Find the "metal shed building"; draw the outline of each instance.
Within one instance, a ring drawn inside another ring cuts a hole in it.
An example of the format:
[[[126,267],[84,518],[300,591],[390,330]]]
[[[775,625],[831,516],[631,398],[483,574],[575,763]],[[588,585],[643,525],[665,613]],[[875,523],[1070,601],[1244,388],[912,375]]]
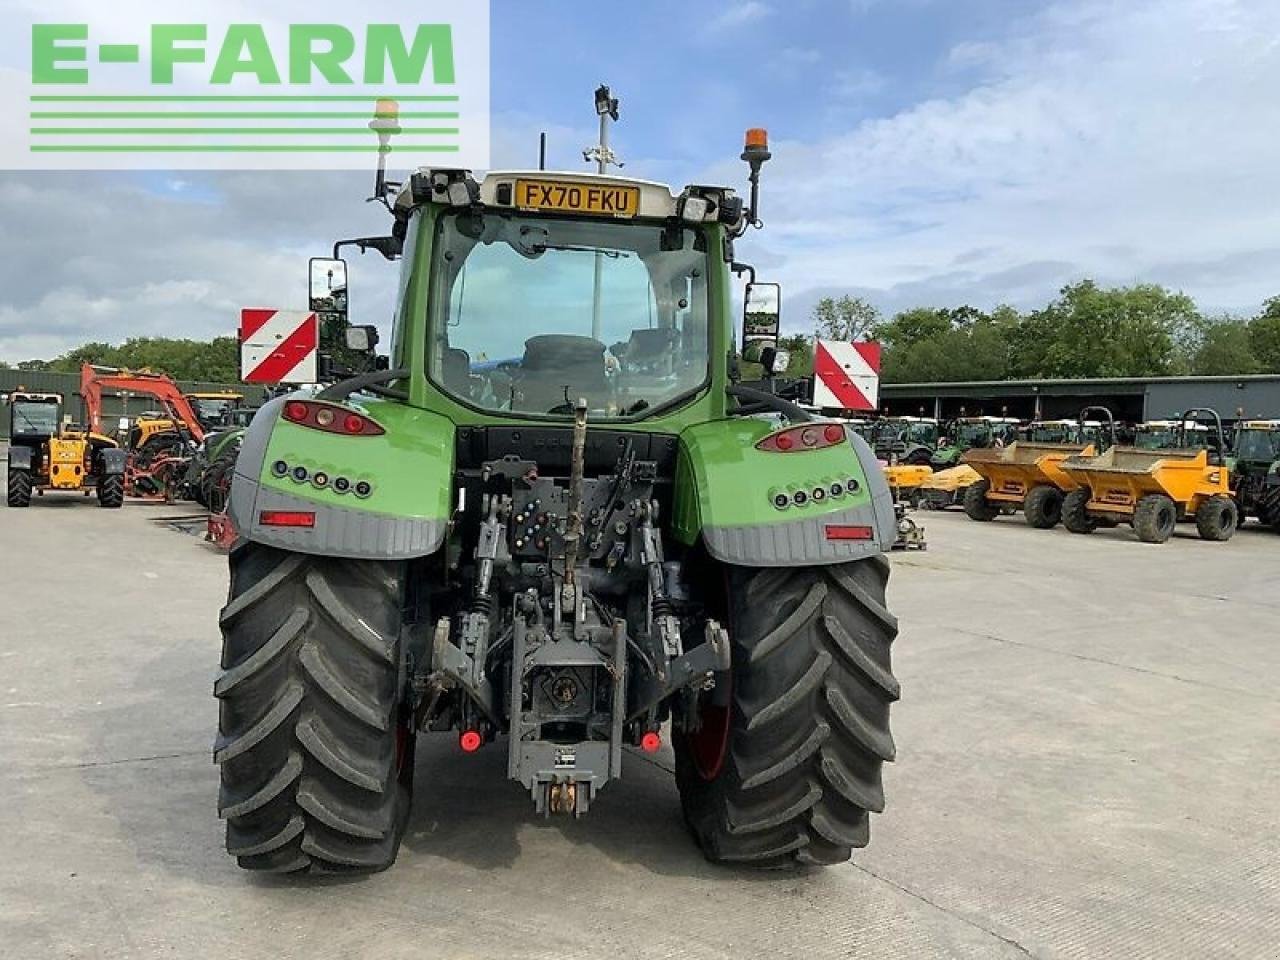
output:
[[[880,394],[881,411],[900,415],[922,414],[943,419],[963,415],[1008,415],[1026,419],[1075,417],[1086,404],[1108,406],[1119,420],[1138,421],[1173,417],[1190,407],[1209,407],[1217,410],[1226,422],[1242,418],[1280,418],[1280,374],[1227,377],[1108,378],[1102,379],[995,381],[917,384],[881,384]]]

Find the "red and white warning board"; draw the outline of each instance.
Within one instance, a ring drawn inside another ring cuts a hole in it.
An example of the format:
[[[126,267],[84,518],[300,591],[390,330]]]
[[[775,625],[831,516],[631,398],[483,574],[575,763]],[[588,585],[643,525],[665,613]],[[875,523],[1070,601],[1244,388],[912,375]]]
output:
[[[878,406],[879,375],[881,364],[881,348],[878,342],[849,342],[825,340],[817,340],[815,347],[813,404],[821,408],[837,408],[846,410],[875,411]]]
[[[317,314],[313,312],[263,309],[243,309],[241,315],[239,334],[241,363],[241,379],[246,383],[278,383],[297,384],[314,383],[317,379],[317,354],[319,338],[319,326]]]

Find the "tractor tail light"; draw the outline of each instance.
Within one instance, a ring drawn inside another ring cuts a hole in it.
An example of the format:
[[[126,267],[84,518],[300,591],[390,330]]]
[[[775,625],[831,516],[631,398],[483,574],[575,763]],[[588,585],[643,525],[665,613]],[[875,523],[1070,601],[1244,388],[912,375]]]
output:
[[[314,528],[316,515],[314,512],[296,511],[274,511],[264,510],[259,513],[259,523],[264,526]]]
[[[371,436],[384,434],[385,430],[369,417],[340,405],[308,400],[291,400],[284,405],[283,417],[292,423],[326,432],[355,436]]]
[[[827,424],[809,423],[787,428],[768,435],[756,443],[756,449],[769,452],[793,452],[822,449],[846,442],[845,428],[838,424]]]

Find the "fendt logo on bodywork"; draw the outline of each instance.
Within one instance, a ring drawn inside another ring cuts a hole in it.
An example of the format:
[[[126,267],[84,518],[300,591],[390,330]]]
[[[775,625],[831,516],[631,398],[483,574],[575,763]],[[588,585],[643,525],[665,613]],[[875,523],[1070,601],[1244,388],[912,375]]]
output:
[[[488,2],[448,4],[435,0],[415,3],[409,23],[402,5],[380,0],[361,5],[357,16],[333,1],[273,4],[261,23],[218,21],[219,7],[201,8],[189,23],[169,5],[127,0],[87,15],[82,4],[43,3],[24,25],[19,12],[9,11],[10,29],[30,37],[25,51],[0,41],[0,117],[9,126],[0,142],[0,169],[367,169],[378,150],[406,154],[400,165],[488,166]],[[77,12],[60,20],[59,7]]]

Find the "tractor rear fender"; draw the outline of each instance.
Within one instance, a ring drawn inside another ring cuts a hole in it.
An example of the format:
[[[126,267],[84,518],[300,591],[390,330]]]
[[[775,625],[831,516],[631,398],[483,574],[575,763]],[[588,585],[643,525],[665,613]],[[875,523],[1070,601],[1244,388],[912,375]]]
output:
[[[101,470],[101,476],[124,475],[128,455],[126,450],[117,447],[101,449],[98,454]]]
[[[8,465],[10,470],[32,470],[33,462],[33,451],[30,447],[20,445],[10,447],[8,453]]]
[[[755,446],[773,431],[767,422],[746,418],[695,425],[681,433],[672,529],[674,537],[689,546],[701,539],[712,557],[734,565],[764,567],[842,563],[888,551],[897,536],[892,494],[869,444],[846,427],[846,439],[827,448],[771,452]],[[819,421],[812,426],[820,430],[829,425]]]
[[[284,404],[301,396],[278,398],[263,406],[246,430],[236,462],[227,510],[241,538],[302,553],[361,559],[396,560],[427,556],[441,547],[453,505],[454,425],[444,417],[399,403],[348,401],[345,405],[374,420],[386,433],[375,435],[349,436],[301,426],[282,419]]]

